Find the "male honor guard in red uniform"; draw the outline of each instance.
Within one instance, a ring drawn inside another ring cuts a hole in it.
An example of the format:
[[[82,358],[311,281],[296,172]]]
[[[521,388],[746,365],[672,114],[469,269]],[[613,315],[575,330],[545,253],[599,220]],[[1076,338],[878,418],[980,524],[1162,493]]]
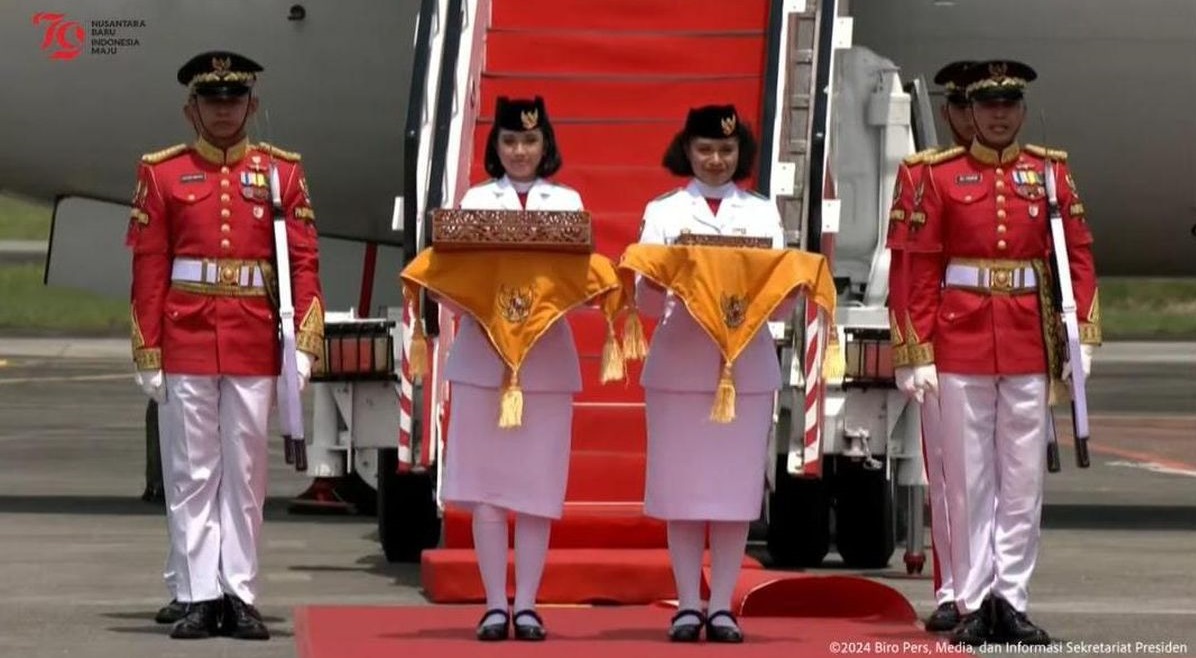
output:
[[[939,152],[939,148],[930,148],[905,158],[897,173],[889,224],[887,246],[891,252],[889,279],[890,322],[896,379],[900,390],[918,399],[920,404],[923,453],[927,476],[931,515],[934,591],[937,607],[925,622],[926,631],[950,631],[960,622],[955,600],[951,563],[950,539],[942,455],[942,441],[937,403],[927,405],[913,384],[913,370],[908,361],[904,343],[907,289],[909,267],[903,251],[910,226],[924,224],[924,215],[913,204],[925,161]],[[945,101],[940,107],[940,114],[950,129],[955,146],[968,146],[972,141],[975,133],[969,102],[966,95],[966,75],[975,62],[957,61],[946,65],[935,75],[934,82],[945,87]]]
[[[1084,346],[1080,367],[1088,372],[1092,346],[1101,340],[1090,230],[1063,152],[1016,143],[1026,111],[1022,90],[1037,74],[1024,63],[992,60],[975,66],[967,87],[977,134],[969,148],[956,147],[928,159],[915,195],[926,223],[912,232],[905,248],[910,262],[907,348],[916,386],[929,403],[940,405],[955,593],[962,620],[952,634],[955,642],[972,644],[996,641],[1048,644],[1048,634],[1027,619],[1028,585],[1037,557],[1047,438],[1048,398],[1056,355],[1047,352],[1058,318],[1054,309],[1044,307],[1051,247],[1045,180],[1048,166],[1063,184],[1057,189],[1065,227],[1066,252]]]
[[[299,156],[267,145],[252,145],[246,140],[245,125],[258,106],[251,89],[262,67],[247,58],[230,52],[206,52],[191,59],[178,71],[178,81],[189,90],[185,112],[199,138],[192,144],[176,146],[142,157],[128,237],[133,253],[132,344],[138,384],[159,403],[161,446],[171,547],[166,578],[175,600],[158,615],[161,622],[174,619],[173,638],[202,638],[219,632],[246,640],[270,637],[254,605],[258,592],[258,544],[266,489],[267,427],[281,361],[270,169],[276,167],[284,211],[297,334],[299,382],[305,381],[322,344],[323,310],[318,274],[317,231]]]

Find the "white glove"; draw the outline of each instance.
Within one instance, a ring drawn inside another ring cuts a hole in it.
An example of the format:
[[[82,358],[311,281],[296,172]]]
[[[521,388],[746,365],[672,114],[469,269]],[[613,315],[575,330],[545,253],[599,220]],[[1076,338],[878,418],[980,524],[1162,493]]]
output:
[[[313,362],[312,356],[302,351],[297,351],[297,356],[298,384],[300,392],[304,390],[311,374]]]
[[[939,387],[938,384],[936,367],[932,364],[916,366],[913,369],[913,375],[914,397],[918,403],[923,403],[927,392],[937,396]]]
[[[159,404],[164,404],[166,397],[163,372],[160,368],[156,370],[137,370],[135,373],[135,381],[145,394]]]
[[[896,369],[894,374],[898,390],[910,397],[915,397],[914,376],[913,369],[909,367],[901,367]]]
[[[1091,372],[1091,365],[1092,357],[1094,352],[1095,346],[1088,344],[1080,344],[1081,352],[1080,352],[1082,371],[1086,380]],[[1066,381],[1070,379],[1071,373],[1071,363],[1069,361],[1064,363],[1062,374],[1062,379]]]

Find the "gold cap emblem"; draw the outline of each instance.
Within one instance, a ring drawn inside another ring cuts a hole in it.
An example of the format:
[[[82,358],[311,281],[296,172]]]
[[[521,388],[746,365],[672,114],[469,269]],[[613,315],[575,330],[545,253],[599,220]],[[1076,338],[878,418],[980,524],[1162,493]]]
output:
[[[725,136],[731,136],[735,131],[737,124],[736,116],[732,115],[722,119],[721,124],[722,131]]]
[[[225,74],[231,71],[231,58],[225,58],[213,57],[212,64],[213,72],[217,74]]]
[[[530,110],[528,111],[521,112],[520,116],[523,127],[526,130],[530,130],[535,129],[538,125],[538,121],[539,117],[538,110]]]

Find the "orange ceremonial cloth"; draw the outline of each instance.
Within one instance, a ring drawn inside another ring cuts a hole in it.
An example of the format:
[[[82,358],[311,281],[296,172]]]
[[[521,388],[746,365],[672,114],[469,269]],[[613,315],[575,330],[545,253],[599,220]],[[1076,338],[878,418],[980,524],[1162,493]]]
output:
[[[618,265],[626,288],[633,289],[634,276],[638,274],[672,291],[685,305],[691,315],[716,344],[722,354],[724,365],[711,419],[727,423],[734,418],[734,389],[731,374],[732,364],[783,301],[799,288],[830,317],[834,317],[836,297],[832,276],[824,256],[800,250],[637,244],[629,247]]]
[[[513,427],[521,424],[522,397],[518,381],[519,370],[530,350],[552,325],[574,308],[589,303],[599,304],[607,318],[609,331],[603,355],[603,382],[624,378],[623,357],[614,336],[613,321],[629,302],[612,261],[602,255],[538,251],[490,250],[439,252],[433,247],[423,250],[400,274],[406,298],[416,301],[418,318],[418,292],[421,287],[457,305],[475,319],[510,370],[510,380],[504,391],[501,427]],[[412,371],[426,371],[426,366],[412,354]],[[417,319],[415,337],[422,337],[422,331]]]

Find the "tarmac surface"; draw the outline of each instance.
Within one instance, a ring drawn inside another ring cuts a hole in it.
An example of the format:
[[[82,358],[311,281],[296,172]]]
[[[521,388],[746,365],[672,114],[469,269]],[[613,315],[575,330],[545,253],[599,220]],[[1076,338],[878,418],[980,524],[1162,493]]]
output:
[[[144,483],[144,398],[132,381],[126,340],[17,339],[0,337],[0,652],[3,658],[40,658],[52,656],[216,656],[276,657],[297,655],[292,638],[294,605],[423,605],[417,565],[389,565],[379,551],[373,517],[330,518],[287,515],[285,502],[308,483],[283,463],[279,441],[272,443],[270,492],[262,549],[262,608],[274,637],[270,642],[240,642],[223,638],[192,642],[172,641],[151,616],[167,600],[160,576],[165,553],[165,525],[161,507],[138,500]],[[1042,548],[1032,586],[1030,615],[1059,641],[1056,652],[1067,655],[1196,655],[1196,355],[1196,344],[1109,344],[1097,352],[1090,388],[1092,412],[1092,468],[1076,469],[1069,445],[1063,445],[1063,473],[1048,475]],[[902,591],[923,616],[934,607],[929,576],[906,577],[899,546],[888,569],[864,573]],[[839,572],[833,553],[823,573]],[[984,651],[983,655],[1025,655],[1015,651]],[[1070,423],[1061,413],[1057,421],[1062,435]]]

